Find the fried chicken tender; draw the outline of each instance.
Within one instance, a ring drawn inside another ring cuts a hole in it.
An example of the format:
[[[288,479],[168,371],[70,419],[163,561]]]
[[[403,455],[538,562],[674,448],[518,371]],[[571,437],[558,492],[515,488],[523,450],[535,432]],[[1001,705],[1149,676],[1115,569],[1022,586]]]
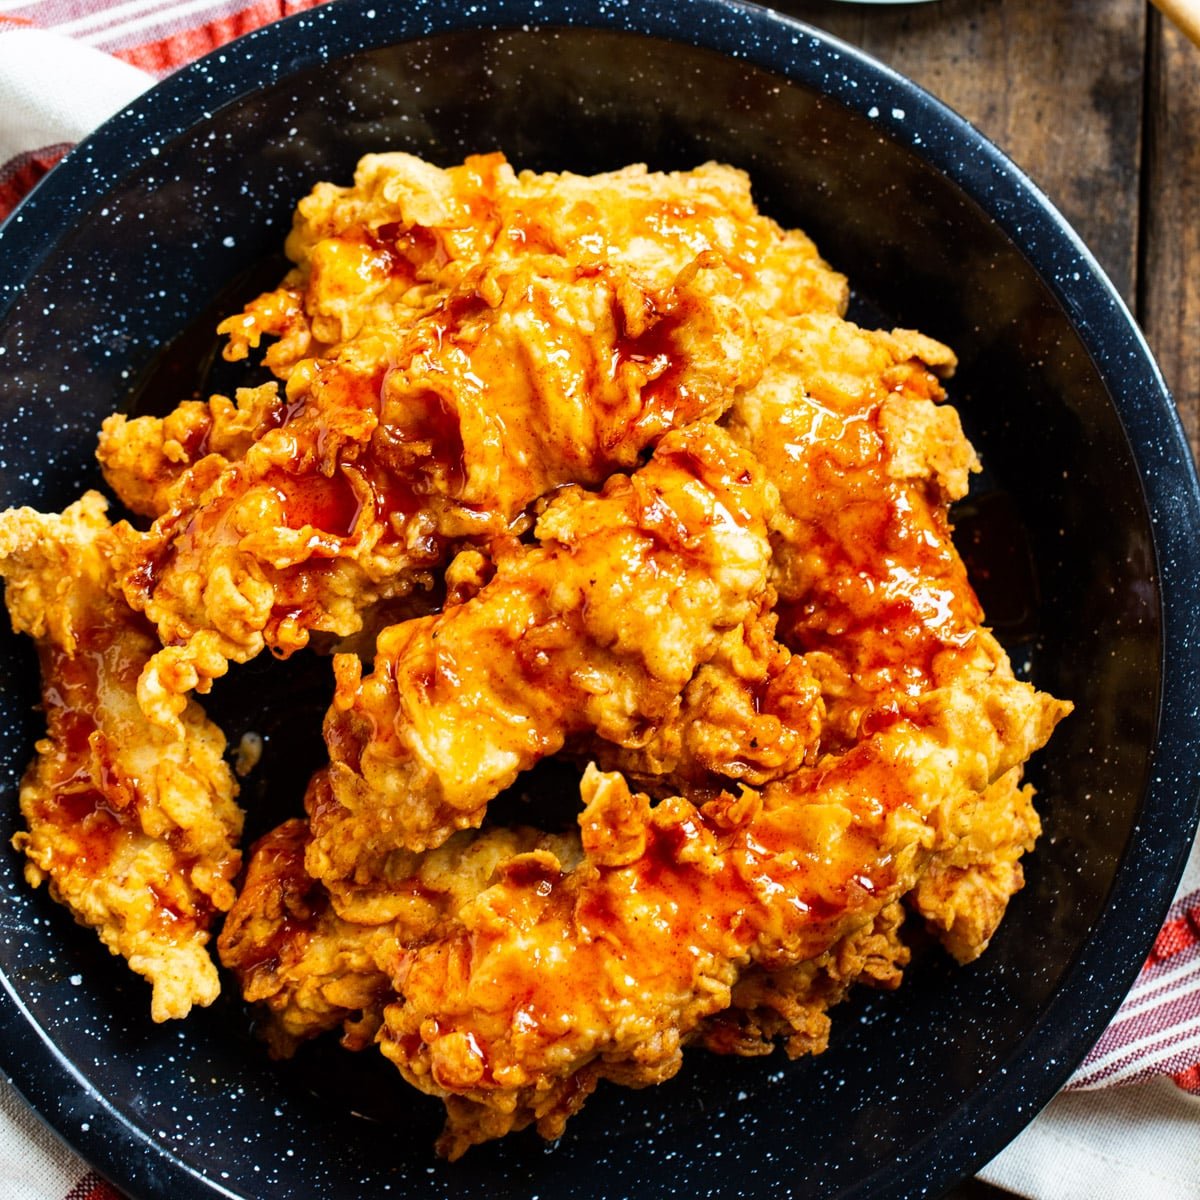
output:
[[[750,619],[721,636],[715,654],[697,669],[684,690],[678,711],[655,726],[647,739],[635,745],[620,745],[591,735],[570,746],[577,758],[594,759],[606,770],[616,770],[654,796],[719,792],[734,782],[757,786],[791,773],[818,753],[825,714],[821,684],[803,656],[795,655],[775,639],[774,592],[768,589]]]
[[[578,834],[549,835],[527,828],[461,832],[436,851],[412,858],[413,874],[394,884],[397,894],[408,892],[406,913],[383,925],[356,924],[338,917],[323,888],[302,869],[308,830],[304,821],[291,820],[267,835],[251,851],[246,883],[218,941],[222,962],[238,976],[247,1000],[260,1003],[267,1013],[263,1028],[272,1055],[288,1057],[300,1042],[340,1027],[345,1048],[360,1051],[376,1040],[385,1007],[399,1000],[393,984],[406,950],[450,930],[459,911],[497,881],[527,868],[530,856],[545,853],[566,870],[574,869],[583,854]],[[709,1050],[746,1056],[768,1054],[781,1035],[791,1057],[824,1051],[830,1026],[827,1010],[840,1002],[855,982],[886,989],[897,987],[910,953],[898,936],[904,910],[893,903],[818,956],[789,968],[770,970],[752,966],[741,974],[731,993],[731,1007],[700,1023],[695,1040]]]
[[[14,630],[32,635],[38,645],[47,731],[20,786],[20,806],[27,827],[13,842],[27,856],[26,877],[34,887],[48,879],[51,894],[152,984],[151,1014],[156,1021],[185,1016],[192,1006],[212,1003],[220,986],[206,947],[215,914],[233,905],[242,815],[235,803],[236,784],[222,757],[226,740],[193,701],[182,712],[178,738],[146,723],[136,701],[136,678],[158,645],[141,620],[111,595],[111,533],[103,497],[90,491],[58,516],[18,508],[0,515],[0,575],[6,580],[6,599]]]
[[[682,1046],[707,1018],[731,1006],[733,987],[748,962],[776,971],[812,960],[900,898],[920,878],[941,816],[1021,762],[1048,738],[1062,708],[1019,681],[995,680],[977,688],[934,690],[913,701],[902,716],[852,749],[755,792],[723,796],[699,808],[679,797],[651,806],[647,796],[632,796],[620,775],[584,774],[583,859],[573,870],[542,851],[508,862],[493,885],[459,911],[455,929],[402,953],[396,987],[404,1001],[386,1007],[378,1044],[410,1083],[447,1101],[448,1125],[439,1148],[453,1159],[473,1144],[535,1122],[543,1136],[556,1137],[600,1077],[637,1085],[659,1082],[679,1070]]]
[[[502,262],[532,255],[551,255],[588,271],[604,264],[632,274],[652,288],[666,288],[699,254],[714,253],[739,276],[741,297],[763,312],[841,311],[849,294],[845,278],[829,269],[803,232],[784,229],[756,210],[746,173],[712,162],[688,172],[654,173],[639,165],[589,177],[566,173],[515,172],[501,154],[470,156],[464,164],[443,170],[406,153],[368,155],[359,162],[351,188],[321,182],[299,205],[285,250],[296,267],[276,290],[259,297],[219,327],[230,338],[225,357],[240,361],[266,337],[278,339],[265,350],[264,363],[285,381],[308,359],[338,355],[352,341],[413,323],[444,300],[482,260]]]
[[[888,698],[948,682],[966,661],[982,653],[990,665],[1004,654],[981,626],[983,614],[951,538],[947,504],[963,495],[977,460],[952,407],[938,407],[945,394],[935,373],[953,370],[954,356],[937,342],[905,331],[886,333],[863,330],[833,314],[811,314],[785,324],[769,322],[767,364],[762,381],[739,398],[730,417],[730,431],[760,459],[782,497],[772,534],[782,640],[829,671],[827,701],[831,726],[849,745],[866,710]]]
[[[1033,805],[1033,787],[1020,785],[1021,768],[1015,768],[999,778],[975,800],[950,813],[949,828],[943,832],[942,847],[906,900],[959,963],[971,962],[985,950],[1000,923],[1010,899],[1024,884],[1021,855],[1032,850],[1042,827]]]
[[[497,558],[495,575],[473,599],[427,618],[405,622],[380,633],[374,672],[363,680],[358,658],[340,655],[334,662],[339,686],[325,726],[330,755],[331,803],[311,809],[314,838],[308,857],[308,871],[331,886],[343,915],[357,900],[339,881],[369,885],[393,849],[437,846],[456,830],[480,823],[488,802],[537,761],[560,750],[568,736],[587,730],[618,746],[644,745],[657,725],[678,715],[681,695],[696,668],[717,650],[721,636],[754,613],[764,591],[769,553],[765,527],[774,499],[756,464],[718,428],[704,425],[667,434],[646,466],[629,476],[612,476],[598,494],[567,488],[554,497],[537,521],[537,546],[509,545]]]
[[[270,1050],[278,1057],[289,1056],[300,1042],[340,1027],[344,1046],[357,1051],[371,1044],[382,1020],[383,1007],[397,998],[393,983],[402,950],[441,933],[461,908],[488,886],[501,864],[522,854],[543,850],[570,864],[581,856],[576,834],[550,834],[526,827],[491,829],[485,835],[466,831],[454,835],[443,846],[422,854],[397,854],[392,860],[390,919],[381,923],[355,923],[338,916],[325,889],[304,868],[305,852],[311,836],[307,821],[293,818],[266,835],[251,849],[245,882],[217,940],[222,963],[237,975],[246,1000],[263,1004],[269,1019],[263,1024]],[[328,772],[315,775],[309,792],[328,791]]]
[[[905,914],[902,903],[886,905],[871,922],[846,935],[821,955],[788,967],[770,970],[755,965],[742,973],[732,990],[732,1006],[702,1023],[697,1039],[708,1051],[745,1057],[771,1054],[780,1038],[790,1059],[825,1052],[832,1023],[827,1011],[841,1002],[854,984],[894,991],[902,981],[903,970],[911,960],[911,952],[899,936]]]
[[[272,399],[261,390],[237,410],[246,417],[224,449],[213,440],[222,423],[212,403],[160,419],[110,420],[99,451],[111,483],[132,508],[157,516],[148,534],[122,526],[119,566],[127,601],[154,623],[164,645],[140,683],[139,698],[150,718],[169,728],[189,692],[267,647],[284,656],[305,645],[313,631],[353,635],[370,606],[430,584],[449,542],[502,535],[538,497],[567,482],[598,486],[613,470],[630,469],[667,429],[717,417],[760,370],[755,333],[738,304],[746,264],[680,228],[669,272],[653,253],[640,273],[636,250],[604,260],[605,222],[592,210],[592,242],[580,223],[587,205],[577,205],[575,249],[594,243],[592,253],[557,254],[549,239],[494,238],[494,213],[504,210],[515,220],[521,197],[479,198],[479,176],[462,169],[447,186],[468,189],[450,206],[455,254],[430,252],[417,274],[400,249],[438,242],[430,227],[413,224],[435,199],[409,213],[399,202],[381,227],[340,195],[349,223],[308,246],[300,286],[313,313],[310,332],[298,332],[304,306],[263,301],[252,313],[291,313],[288,327],[247,321],[229,351],[234,357],[265,331],[283,335],[268,363],[287,383]]]
[[[780,323],[764,321],[767,365],[760,383],[741,396],[730,415],[730,431],[758,457],[781,492],[772,534],[782,640],[804,656],[823,684],[828,739],[847,745],[910,696],[959,681],[1011,676],[1007,655],[989,630],[952,539],[947,505],[965,494],[977,460],[953,408],[945,405],[940,377],[953,371],[955,360],[948,348],[913,331],[865,331],[829,312]],[[983,951],[1023,878],[1018,858],[1033,845],[1039,827],[1030,789],[1019,789],[1020,771],[972,803],[960,806],[911,902],[956,959],[967,962]]]

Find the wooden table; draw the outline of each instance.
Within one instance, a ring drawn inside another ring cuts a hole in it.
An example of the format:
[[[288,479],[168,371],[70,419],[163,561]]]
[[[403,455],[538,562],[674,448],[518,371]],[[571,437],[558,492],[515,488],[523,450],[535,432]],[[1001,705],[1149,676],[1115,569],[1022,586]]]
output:
[[[825,0],[778,0],[774,6],[864,49],[930,90],[992,139],[1034,179],[1082,236],[1138,318],[1171,388],[1195,454],[1200,447],[1200,52],[1143,0],[938,0],[934,3],[865,6]]]
[[[1032,177],[1083,237],[1140,322],[1171,389],[1193,449],[1200,450],[1200,52],[1143,0],[939,0],[935,3],[868,6],[824,0],[777,0],[775,6],[863,49],[918,82],[972,122]],[[975,1181],[953,1191],[952,1200],[997,1200],[1007,1194]]]

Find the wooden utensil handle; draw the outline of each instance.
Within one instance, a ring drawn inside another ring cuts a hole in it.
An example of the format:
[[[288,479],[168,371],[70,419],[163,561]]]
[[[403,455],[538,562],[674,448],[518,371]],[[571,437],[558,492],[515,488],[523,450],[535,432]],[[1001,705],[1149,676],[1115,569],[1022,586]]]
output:
[[[1200,0],[1152,0],[1162,13],[1177,25],[1182,32],[1196,45],[1200,47]]]

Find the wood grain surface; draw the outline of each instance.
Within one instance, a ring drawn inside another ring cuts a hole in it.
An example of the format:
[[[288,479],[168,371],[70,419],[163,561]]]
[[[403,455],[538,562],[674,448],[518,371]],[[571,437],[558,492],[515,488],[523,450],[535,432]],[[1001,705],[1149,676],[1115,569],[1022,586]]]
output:
[[[776,7],[861,47],[929,89],[991,138],[1031,176],[1077,229],[1140,320],[1175,397],[1195,452],[1200,446],[1200,52],[1143,0],[938,0],[934,3],[870,7],[825,0],[777,0]]]
[[[1138,306],[1141,321],[1174,395],[1194,452],[1200,452],[1200,51],[1167,22],[1154,14],[1151,26],[1143,226],[1144,266]]]

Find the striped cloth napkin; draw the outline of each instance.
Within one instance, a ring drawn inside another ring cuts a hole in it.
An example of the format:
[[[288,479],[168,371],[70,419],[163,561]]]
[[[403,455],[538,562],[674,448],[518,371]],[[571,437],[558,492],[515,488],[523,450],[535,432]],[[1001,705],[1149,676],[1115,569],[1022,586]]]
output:
[[[1196,1200],[1200,1195],[1200,852],[1193,851],[1182,885],[1148,961],[1112,1024],[1061,1093],[1012,1145],[980,1172],[980,1179],[1032,1200]],[[233,38],[322,1],[307,0],[128,0],[115,4],[94,0],[0,0],[0,221],[75,142],[158,79]],[[42,1125],[12,1088],[0,1079],[0,1200],[122,1200],[119,1194]]]

